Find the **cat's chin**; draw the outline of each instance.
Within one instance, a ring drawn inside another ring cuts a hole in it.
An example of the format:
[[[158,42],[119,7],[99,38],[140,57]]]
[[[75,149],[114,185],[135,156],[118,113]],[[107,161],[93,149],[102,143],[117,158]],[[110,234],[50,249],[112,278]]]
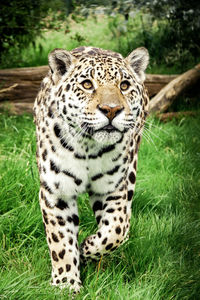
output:
[[[93,134],[92,138],[97,142],[103,144],[114,144],[118,142],[122,137],[122,133],[120,131],[116,130],[110,131],[111,132],[104,130],[99,130]]]

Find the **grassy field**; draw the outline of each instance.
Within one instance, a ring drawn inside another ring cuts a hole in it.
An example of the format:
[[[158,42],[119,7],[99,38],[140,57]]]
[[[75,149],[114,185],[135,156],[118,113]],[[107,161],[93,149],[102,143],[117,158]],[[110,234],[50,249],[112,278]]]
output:
[[[100,268],[94,262],[81,267],[81,275],[84,287],[77,299],[142,300],[199,299],[200,291],[200,187],[200,122],[199,117],[180,120],[163,124],[152,118],[148,119],[147,129],[141,145],[136,190],[132,209],[133,213],[131,224],[130,240],[109,256],[103,258]],[[0,114],[0,121],[0,214],[0,240],[1,244],[0,253],[0,299],[24,300],[33,299],[46,300],[61,299],[68,299],[66,291],[53,288],[49,285],[51,267],[38,201],[38,193],[39,185],[35,157],[35,145],[34,124],[31,116],[23,116],[19,117]],[[80,227],[80,241],[87,235],[96,229],[93,213],[89,207],[87,194],[79,197]]]

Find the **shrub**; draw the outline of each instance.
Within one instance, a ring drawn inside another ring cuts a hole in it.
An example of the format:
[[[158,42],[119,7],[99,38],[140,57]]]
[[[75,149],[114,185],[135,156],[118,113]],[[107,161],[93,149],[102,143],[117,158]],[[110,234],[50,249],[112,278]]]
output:
[[[64,2],[61,0],[42,0],[38,1],[34,0],[14,0],[10,1],[3,0],[1,1],[0,20],[0,60],[4,54],[9,54],[11,48],[14,47],[16,52],[20,49],[27,47],[32,41],[34,43],[36,36],[40,35],[44,28],[50,29],[54,28],[54,29],[58,26],[58,22],[63,19],[64,15]],[[57,10],[62,8],[62,12]]]

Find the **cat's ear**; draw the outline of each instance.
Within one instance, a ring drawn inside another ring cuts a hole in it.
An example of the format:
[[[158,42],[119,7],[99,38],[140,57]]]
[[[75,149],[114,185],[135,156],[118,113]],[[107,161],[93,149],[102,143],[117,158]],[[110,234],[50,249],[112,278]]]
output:
[[[145,79],[145,71],[148,65],[149,61],[149,54],[147,49],[143,47],[139,48],[138,48],[131,52],[126,59],[134,73],[137,75],[137,78],[140,83],[143,83]]]
[[[65,74],[66,74],[75,62],[75,58],[67,51],[63,49],[59,49],[57,48],[50,52],[50,53],[48,57],[49,65],[51,71],[53,75],[53,78],[57,81]]]

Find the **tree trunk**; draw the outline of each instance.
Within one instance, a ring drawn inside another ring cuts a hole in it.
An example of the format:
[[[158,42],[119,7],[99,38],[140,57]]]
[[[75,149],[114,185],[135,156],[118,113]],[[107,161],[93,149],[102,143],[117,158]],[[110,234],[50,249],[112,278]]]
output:
[[[162,89],[160,91],[156,96],[151,99],[149,111],[152,112],[163,112],[167,110],[168,108],[178,96],[196,84],[200,81],[200,63],[193,68],[179,76],[174,79],[170,82]]]

